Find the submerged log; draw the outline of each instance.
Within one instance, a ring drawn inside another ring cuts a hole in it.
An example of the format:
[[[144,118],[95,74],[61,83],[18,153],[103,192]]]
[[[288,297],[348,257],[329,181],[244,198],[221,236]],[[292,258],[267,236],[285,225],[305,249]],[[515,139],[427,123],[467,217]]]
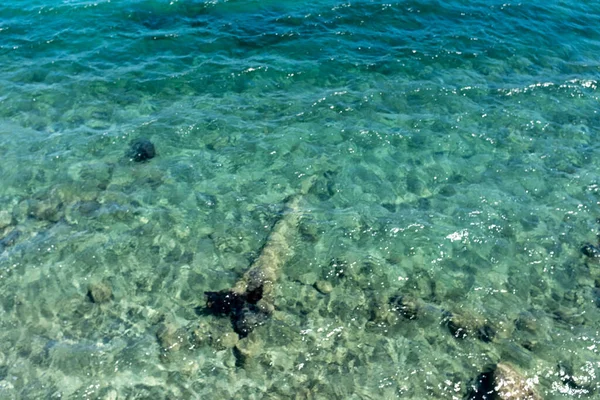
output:
[[[301,211],[300,204],[302,198],[308,191],[314,182],[315,178],[310,178],[303,186],[301,193],[288,198],[282,217],[276,222],[261,251],[259,256],[242,277],[232,288],[216,292],[205,292],[206,300],[206,309],[213,314],[231,317],[233,327],[240,337],[246,337],[254,328],[263,324],[274,309],[274,287],[283,266],[293,253],[292,241],[296,234]]]

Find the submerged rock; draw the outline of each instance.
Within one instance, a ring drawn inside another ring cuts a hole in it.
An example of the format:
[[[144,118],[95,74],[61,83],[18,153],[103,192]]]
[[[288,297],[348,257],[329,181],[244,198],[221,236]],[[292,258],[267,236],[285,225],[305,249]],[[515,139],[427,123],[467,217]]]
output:
[[[126,155],[136,162],[141,162],[149,160],[155,157],[156,153],[154,144],[148,139],[141,138],[136,140],[132,142],[128,151]]]
[[[94,193],[98,190],[106,190],[111,181],[114,170],[114,165],[97,160],[87,160],[71,164],[66,171],[68,175],[76,185],[71,186],[63,189],[64,194],[69,195],[74,194],[81,199],[81,191]],[[63,200],[73,201],[73,198],[66,198]],[[73,188],[77,188],[75,194]]]
[[[541,400],[535,389],[535,384],[537,384],[537,378],[527,379],[522,375],[511,365],[507,363],[500,363],[495,366],[488,367],[480,374],[479,374],[470,387],[467,394],[466,399],[471,400]]]
[[[469,321],[464,320],[460,315],[455,315],[449,312],[445,317],[445,321],[449,331],[455,338],[462,339],[466,338],[470,334],[472,333],[472,327]]]
[[[586,385],[581,382],[586,380],[581,376],[576,376],[573,369],[572,365],[568,363],[563,362],[559,362],[557,366],[558,371],[558,375],[561,381],[565,386],[569,388],[571,392],[578,392],[578,394],[591,394],[593,391],[591,385]]]
[[[28,215],[35,218],[39,220],[43,220],[51,222],[58,222],[62,217],[62,212],[63,204],[58,199],[54,198],[48,198],[41,200],[29,200]]]
[[[213,341],[213,335],[210,326],[205,323],[201,322],[196,324],[192,327],[191,332],[192,343],[197,346],[201,346],[206,344],[210,345]]]
[[[527,332],[532,333],[536,333],[539,324],[537,319],[531,312],[525,311],[521,312],[515,321],[515,326],[518,330]]]
[[[417,319],[420,306],[418,300],[410,296],[397,295],[390,298],[389,303],[392,308],[405,318],[410,320]]]
[[[221,336],[217,338],[216,339],[215,343],[218,349],[229,349],[233,348],[238,344],[239,340],[239,336],[236,334],[232,332],[229,332],[225,333]]]
[[[67,206],[65,213],[65,220],[70,224],[78,224],[82,219],[91,217],[101,208],[101,204],[94,200],[90,201],[78,201]]]
[[[591,244],[587,243],[581,248],[581,252],[586,256],[592,258],[600,258],[600,248]]]
[[[328,294],[332,292],[333,291],[333,287],[331,283],[327,281],[323,280],[319,280],[315,282],[314,286],[320,293],[324,294]]]
[[[444,321],[448,329],[453,336],[458,339],[464,339],[470,336],[475,336],[480,340],[487,343],[492,341],[496,334],[496,330],[485,319],[466,313],[457,314],[459,313],[444,312]]]
[[[236,345],[237,350],[245,357],[254,357],[262,353],[263,343],[259,337],[254,333],[247,337],[240,340]]]
[[[494,372],[494,388],[500,400],[541,400],[541,399],[535,390],[536,379],[527,379],[517,371],[514,367],[507,363],[499,363]]]
[[[12,215],[9,211],[5,210],[1,210],[3,211],[0,211],[0,229],[2,229],[12,224]]]
[[[236,359],[236,366],[242,368],[246,366],[248,360],[262,353],[263,349],[263,344],[259,337],[254,333],[238,341],[233,349],[233,353]]]
[[[112,289],[109,284],[105,281],[100,281],[102,282],[92,283],[88,286],[88,290],[87,295],[90,300],[95,303],[103,303],[107,302],[111,299],[112,295]]]

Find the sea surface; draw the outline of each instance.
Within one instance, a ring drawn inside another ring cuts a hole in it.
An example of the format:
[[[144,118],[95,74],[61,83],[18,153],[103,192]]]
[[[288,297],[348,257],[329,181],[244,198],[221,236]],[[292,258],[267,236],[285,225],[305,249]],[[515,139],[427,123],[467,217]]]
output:
[[[0,6],[0,399],[477,399],[478,382],[501,367],[509,368],[542,399],[600,399],[600,261],[597,236],[600,231],[600,1],[563,0],[509,2],[492,0],[322,1],[218,0],[2,0]],[[231,289],[267,250],[277,250],[272,308],[242,335],[236,327],[236,314],[211,310],[206,293]],[[130,148],[142,142],[154,144],[155,156],[142,161]],[[282,220],[291,229],[279,236]]]

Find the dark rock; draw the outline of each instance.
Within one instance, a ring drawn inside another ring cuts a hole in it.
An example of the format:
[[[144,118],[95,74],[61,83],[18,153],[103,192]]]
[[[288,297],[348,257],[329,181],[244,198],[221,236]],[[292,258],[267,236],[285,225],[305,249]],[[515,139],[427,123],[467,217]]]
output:
[[[398,295],[390,298],[389,303],[392,308],[405,318],[410,320],[417,319],[419,309],[419,305],[417,300],[407,296]]]
[[[235,365],[238,368],[243,368],[246,366],[247,358],[236,346],[232,350],[234,356],[236,360]]]
[[[494,387],[494,374],[495,366],[490,366],[485,368],[484,372],[480,373],[470,385],[468,389],[466,399],[469,400],[486,400],[495,398],[494,395],[495,390]]]
[[[141,138],[143,139],[138,139],[131,143],[130,147],[126,155],[136,162],[141,162],[149,160],[155,157],[156,153],[154,144],[150,140]]]
[[[448,314],[445,319],[447,327],[450,332],[455,338],[462,339],[466,338],[468,336],[469,332],[467,327],[463,325],[461,320],[452,314]]]
[[[600,250],[598,247],[588,243],[589,244],[585,244],[581,249],[581,252],[586,256],[592,258],[600,258]]]

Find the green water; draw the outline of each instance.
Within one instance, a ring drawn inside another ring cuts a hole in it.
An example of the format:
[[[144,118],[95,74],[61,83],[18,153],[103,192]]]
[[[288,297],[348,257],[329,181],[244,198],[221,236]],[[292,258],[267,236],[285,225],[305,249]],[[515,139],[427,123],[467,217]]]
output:
[[[475,378],[490,365],[507,362],[532,381],[543,399],[599,398],[600,263],[580,253],[584,243],[596,244],[599,227],[598,56],[600,49],[598,2],[503,5],[495,2],[317,2],[196,1],[42,2],[30,0],[0,5],[0,368],[0,399],[198,399],[203,398],[294,399],[464,399]],[[258,257],[290,197],[301,194],[298,224],[277,281],[273,314],[246,338],[239,338],[228,318],[206,313],[204,292],[231,288]],[[142,137],[154,142],[157,157],[139,164],[126,155],[131,142]],[[449,318],[469,331],[466,338],[456,338]],[[89,291],[106,290],[95,299]]]

